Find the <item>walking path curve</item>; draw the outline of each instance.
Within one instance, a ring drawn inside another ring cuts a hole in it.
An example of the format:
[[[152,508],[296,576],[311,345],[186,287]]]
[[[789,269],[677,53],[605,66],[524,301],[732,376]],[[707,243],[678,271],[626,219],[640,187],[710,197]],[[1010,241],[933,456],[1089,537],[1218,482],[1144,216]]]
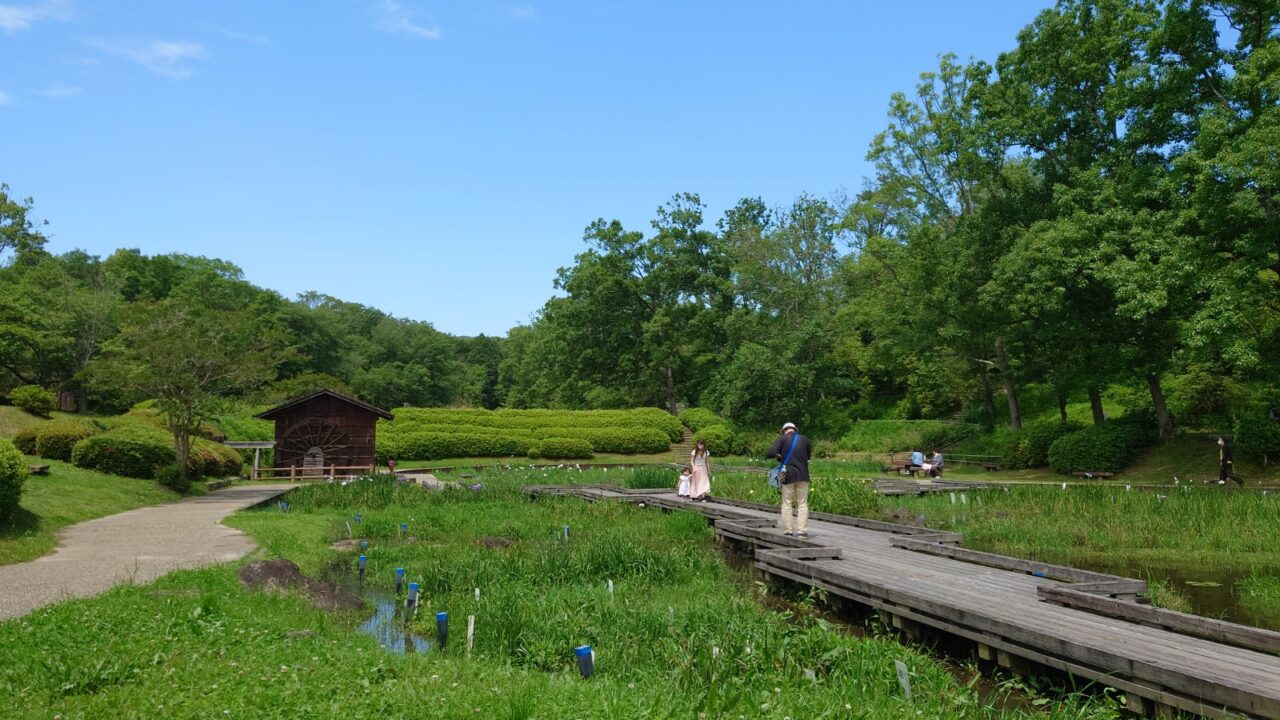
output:
[[[269,500],[293,488],[294,484],[236,486],[168,504],[145,507],[80,523],[63,530],[56,552],[29,562],[0,567],[0,620],[15,618],[64,599],[94,596],[126,581],[146,583],[173,570],[197,567],[239,559],[257,547],[254,542],[240,531],[221,525],[221,519],[235,512]]]

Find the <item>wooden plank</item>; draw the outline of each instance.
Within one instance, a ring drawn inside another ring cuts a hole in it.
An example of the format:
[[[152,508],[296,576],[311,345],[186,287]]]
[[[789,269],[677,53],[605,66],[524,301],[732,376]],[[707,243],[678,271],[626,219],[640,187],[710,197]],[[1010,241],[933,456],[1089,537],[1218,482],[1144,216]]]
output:
[[[896,590],[834,571],[814,563],[773,557],[757,563],[853,590],[869,597],[875,597],[906,608],[912,608],[948,622],[995,634],[1024,646],[1038,648],[1044,653],[1165,687],[1178,687],[1192,696],[1266,717],[1280,717],[1280,695],[1272,688],[1250,686],[1222,675],[1210,678],[1209,668],[1181,670],[1131,658],[1121,644],[1109,650],[1098,643],[1067,639],[1047,632],[1049,628],[1030,629],[1005,619],[1008,609],[992,606],[988,615],[967,611],[946,602]]]
[[[923,542],[914,538],[894,538],[889,541],[894,546],[913,551],[944,556],[954,559],[1003,569],[1042,575],[1051,578],[1075,582],[1111,582],[1118,583],[1123,581],[1140,584],[1140,589],[1135,592],[1146,592],[1146,583],[1139,580],[1022,559],[933,543]]]
[[[764,555],[801,560],[838,559],[842,557],[842,549],[838,547],[812,547],[807,548],[766,549],[762,548],[757,549],[755,554],[756,558],[760,558]]]
[[[1070,607],[1084,609],[1111,617],[1140,622],[1152,623],[1182,633],[1253,650],[1276,654],[1280,652],[1280,633],[1175,611],[1115,600],[1079,591],[1074,587],[1041,587],[1036,590],[1045,600]]]

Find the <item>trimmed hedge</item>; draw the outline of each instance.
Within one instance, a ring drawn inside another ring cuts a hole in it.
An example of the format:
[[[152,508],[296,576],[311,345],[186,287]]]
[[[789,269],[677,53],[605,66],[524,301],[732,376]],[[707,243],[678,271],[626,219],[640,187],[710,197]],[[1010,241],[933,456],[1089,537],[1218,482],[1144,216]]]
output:
[[[666,435],[657,430],[618,428],[555,428],[553,438],[585,440],[593,452],[602,452],[626,454],[653,453],[666,452],[670,447],[670,443]]]
[[[588,459],[592,457],[592,445],[584,440],[572,438],[546,438],[541,441],[538,447],[539,454],[542,458],[551,459]]]
[[[391,458],[399,460],[432,460],[444,458],[516,456],[526,455],[534,443],[526,437],[515,437],[492,435],[480,435],[467,433],[451,434],[428,432],[424,433],[410,433],[378,438],[376,454],[379,463]]]
[[[1061,436],[1051,444],[1048,453],[1049,466],[1057,473],[1088,472],[1092,471],[1119,472],[1134,461],[1141,452],[1153,442],[1155,435],[1144,416],[1133,418],[1127,417],[1092,426],[1080,431]]]
[[[146,479],[154,478],[161,467],[176,463],[176,455],[172,446],[150,440],[117,435],[113,432],[86,438],[75,445],[72,454],[72,462],[79,467],[106,473]]]
[[[578,411],[556,410],[497,410],[441,408],[406,408],[394,411],[395,422],[379,422],[379,433],[399,426],[401,430],[412,432],[418,427],[443,425],[454,426],[479,426],[536,433],[543,428],[571,427],[576,428],[613,428],[654,429],[664,433],[672,441],[678,441],[683,436],[683,425],[679,419],[658,408],[642,408],[630,410],[600,410]]]
[[[1084,429],[1083,425],[1073,422],[1064,423],[1057,420],[1029,423],[1017,434],[1003,458],[1006,466],[1013,469],[1021,469],[1045,466],[1049,464],[1048,454],[1050,448],[1058,438]]]
[[[24,456],[10,441],[0,439],[0,524],[8,523],[17,512],[23,486],[27,476],[28,470]]]
[[[41,457],[66,461],[70,460],[74,445],[82,440],[97,434],[100,430],[88,423],[74,420],[57,420],[40,426],[36,436],[35,449],[35,454]]]
[[[36,385],[22,385],[9,392],[10,401],[16,406],[29,413],[43,417],[47,417],[56,408],[56,397],[53,392]]]

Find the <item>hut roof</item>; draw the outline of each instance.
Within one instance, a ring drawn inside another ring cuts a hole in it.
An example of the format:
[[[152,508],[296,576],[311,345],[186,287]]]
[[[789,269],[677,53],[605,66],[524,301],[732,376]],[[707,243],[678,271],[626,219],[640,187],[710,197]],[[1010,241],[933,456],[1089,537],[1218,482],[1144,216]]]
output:
[[[258,414],[257,418],[269,420],[286,411],[320,397],[326,396],[346,403],[387,420],[394,420],[393,415],[387,411],[354,398],[327,389],[323,389],[307,395],[292,399],[276,407]]]

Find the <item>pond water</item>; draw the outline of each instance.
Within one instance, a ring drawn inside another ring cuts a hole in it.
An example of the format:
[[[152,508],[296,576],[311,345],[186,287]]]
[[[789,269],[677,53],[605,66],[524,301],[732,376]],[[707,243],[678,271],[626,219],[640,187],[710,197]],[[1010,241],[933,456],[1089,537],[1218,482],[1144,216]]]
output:
[[[1236,587],[1238,582],[1249,577],[1251,573],[1249,569],[1228,567],[1207,567],[1191,565],[1166,565],[1132,562],[1109,562],[1096,560],[1072,563],[1077,567],[1092,571],[1163,582],[1189,599],[1194,614],[1267,629],[1280,630],[1280,618],[1251,610],[1240,602]]]
[[[404,654],[428,652],[435,645],[433,641],[409,631],[409,623],[413,618],[407,611],[404,598],[395,596],[392,587],[383,588],[369,585],[361,581],[357,573],[351,571],[349,559],[333,565],[325,575],[326,579],[360,596],[373,610],[373,614],[356,629],[375,638],[384,649],[395,654]]]

